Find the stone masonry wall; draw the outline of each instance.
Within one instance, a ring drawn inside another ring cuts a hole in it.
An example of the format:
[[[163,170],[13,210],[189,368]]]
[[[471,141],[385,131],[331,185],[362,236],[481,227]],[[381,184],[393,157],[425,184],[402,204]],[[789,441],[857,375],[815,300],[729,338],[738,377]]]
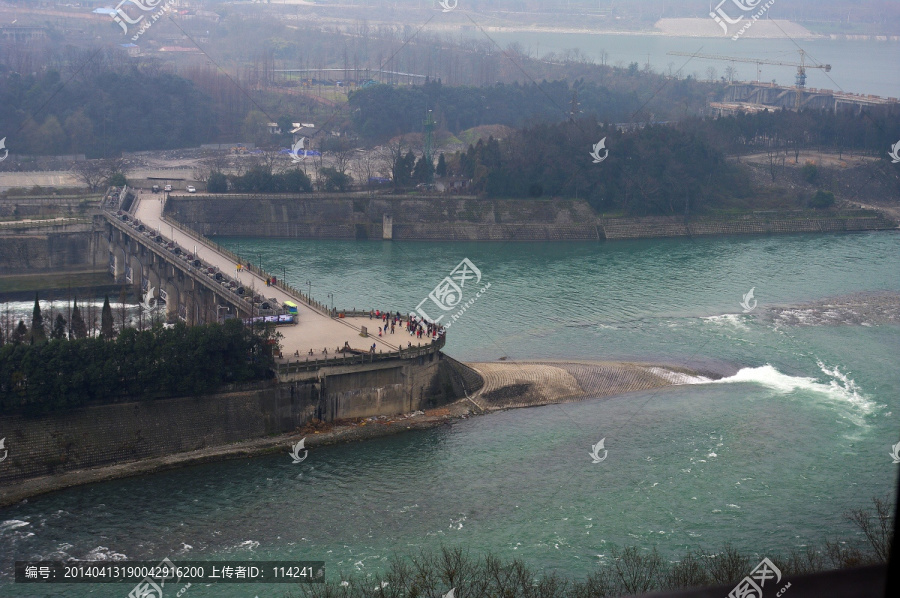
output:
[[[208,396],[165,399],[89,407],[40,418],[30,418],[17,415],[0,416],[0,438],[5,438],[6,459],[0,463],[0,484],[78,469],[114,464],[217,446],[293,431],[315,418],[330,421],[379,415],[394,415],[438,406],[455,398],[449,371],[441,353],[419,358],[381,362],[364,366],[327,367],[301,376],[253,385],[250,389]]]

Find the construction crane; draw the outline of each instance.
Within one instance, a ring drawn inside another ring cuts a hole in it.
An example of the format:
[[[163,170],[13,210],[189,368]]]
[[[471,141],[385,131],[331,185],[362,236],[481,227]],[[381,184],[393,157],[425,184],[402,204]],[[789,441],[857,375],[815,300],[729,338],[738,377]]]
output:
[[[762,64],[797,67],[797,73],[795,77],[796,97],[796,106],[798,110],[801,105],[802,90],[806,87],[806,68],[824,69],[825,72],[830,72],[832,68],[830,64],[820,65],[806,65],[806,54],[804,50],[799,50],[800,58],[800,63],[793,62],[775,61],[762,59],[734,57],[710,54],[679,52],[668,52],[668,55],[685,56],[709,60],[720,60],[734,62],[755,63],[757,66],[757,84],[759,84],[760,74],[760,65]]]

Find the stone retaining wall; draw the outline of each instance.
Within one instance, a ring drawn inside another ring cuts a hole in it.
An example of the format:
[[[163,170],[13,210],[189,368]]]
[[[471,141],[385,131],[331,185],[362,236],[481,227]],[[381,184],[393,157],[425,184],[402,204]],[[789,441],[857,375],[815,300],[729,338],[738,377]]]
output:
[[[75,270],[95,267],[99,264],[105,267],[106,259],[105,243],[99,241],[90,224],[32,226],[16,228],[9,223],[0,228],[0,274],[33,274],[41,272]]]
[[[180,453],[294,431],[314,418],[328,421],[384,415],[391,416],[439,406],[456,399],[449,369],[439,352],[414,359],[398,359],[364,365],[323,367],[316,371],[299,373],[281,380],[244,386],[242,390],[201,397],[188,397],[92,406],[43,417],[31,418],[18,415],[0,417],[0,438],[4,438],[8,457],[0,463],[0,485],[29,478]]]
[[[321,195],[299,197],[273,196],[199,196],[170,198],[166,208],[168,216],[205,235],[318,239],[383,240],[385,216],[390,216],[392,240],[449,241],[583,241],[713,235],[859,231],[895,228],[897,224],[872,212],[851,211],[820,214],[809,212],[758,213],[685,222],[681,217],[663,217],[600,219],[585,201],[565,200],[496,200],[469,198],[381,196],[372,197]]]

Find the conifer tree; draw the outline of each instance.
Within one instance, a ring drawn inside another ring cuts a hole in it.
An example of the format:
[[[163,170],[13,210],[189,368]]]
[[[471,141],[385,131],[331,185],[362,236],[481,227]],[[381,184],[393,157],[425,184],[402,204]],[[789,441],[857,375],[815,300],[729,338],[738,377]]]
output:
[[[44,328],[43,319],[37,293],[36,295],[33,310],[31,331],[30,332],[30,343],[33,344],[46,341],[46,332]]]
[[[17,326],[14,330],[11,336],[11,342],[14,344],[18,344],[24,341],[28,334],[28,329],[23,320],[20,320]]]
[[[60,312],[56,317],[51,334],[51,338],[57,340],[66,338],[66,326],[67,322]]]
[[[72,319],[71,326],[72,334],[76,339],[86,338],[88,334],[87,327],[80,311],[77,305],[77,298],[75,298],[73,302]]]
[[[101,314],[101,338],[108,340],[113,338],[116,335],[113,327],[113,316],[108,295],[106,295]]]

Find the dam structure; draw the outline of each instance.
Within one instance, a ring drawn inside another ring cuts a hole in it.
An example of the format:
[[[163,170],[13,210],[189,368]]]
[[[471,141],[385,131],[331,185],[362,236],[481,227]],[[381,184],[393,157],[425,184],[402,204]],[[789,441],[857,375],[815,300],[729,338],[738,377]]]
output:
[[[71,484],[61,481],[70,472],[187,454],[298,432],[310,423],[352,421],[375,417],[416,413],[441,407],[479,389],[483,381],[471,368],[442,354],[445,336],[410,338],[405,347],[368,334],[367,327],[382,324],[365,312],[348,313],[328,308],[271,276],[253,265],[237,263],[237,258],[196,233],[162,218],[163,200],[139,193],[131,204],[109,196],[93,220],[93,239],[108,246],[109,273],[119,284],[130,285],[143,300],[144,311],[163,320],[199,325],[223,320],[227,316],[246,320],[279,312],[286,302],[294,304],[287,323],[278,327],[282,351],[275,356],[274,378],[250,383],[226,385],[213,395],[175,397],[108,404],[92,404],[35,418],[19,413],[0,414],[0,428],[10,440],[9,458],[0,469],[0,486],[33,479],[39,488],[52,489]],[[19,493],[0,489],[0,505],[16,500]]]

